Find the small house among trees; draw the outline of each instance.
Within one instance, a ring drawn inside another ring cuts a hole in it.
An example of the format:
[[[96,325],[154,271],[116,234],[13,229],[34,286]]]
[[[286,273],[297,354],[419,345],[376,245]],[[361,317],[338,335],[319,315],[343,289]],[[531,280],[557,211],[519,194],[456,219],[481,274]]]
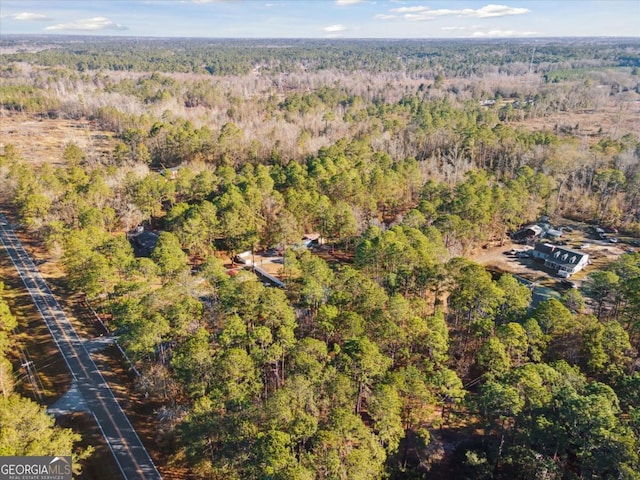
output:
[[[134,250],[135,255],[139,257],[150,257],[153,252],[158,241],[159,236],[156,232],[149,231],[139,227],[127,236]]]
[[[308,233],[303,235],[302,242],[306,247],[309,247],[313,245],[322,245],[324,242],[324,238],[318,233]]]

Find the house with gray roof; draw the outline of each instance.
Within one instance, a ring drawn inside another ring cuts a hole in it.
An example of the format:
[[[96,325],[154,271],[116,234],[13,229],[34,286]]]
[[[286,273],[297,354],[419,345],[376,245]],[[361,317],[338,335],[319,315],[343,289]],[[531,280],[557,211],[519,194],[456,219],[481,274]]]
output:
[[[127,235],[127,236],[134,250],[134,254],[139,257],[150,257],[156,246],[159,236],[156,232],[145,230],[141,227],[139,227]]]
[[[584,268],[589,262],[589,255],[583,252],[578,251],[547,243],[537,243],[532,254],[533,258],[544,261],[545,266],[553,270],[560,276],[566,278],[576,273]]]

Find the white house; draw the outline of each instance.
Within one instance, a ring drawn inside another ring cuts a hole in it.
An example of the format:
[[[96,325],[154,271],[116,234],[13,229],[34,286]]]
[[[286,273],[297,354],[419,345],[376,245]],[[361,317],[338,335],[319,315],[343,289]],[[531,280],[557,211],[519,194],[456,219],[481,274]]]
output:
[[[589,261],[589,256],[585,253],[554,245],[547,243],[536,243],[533,253],[533,258],[544,260],[545,266],[555,271],[560,276],[565,278],[570,276],[585,268]]]

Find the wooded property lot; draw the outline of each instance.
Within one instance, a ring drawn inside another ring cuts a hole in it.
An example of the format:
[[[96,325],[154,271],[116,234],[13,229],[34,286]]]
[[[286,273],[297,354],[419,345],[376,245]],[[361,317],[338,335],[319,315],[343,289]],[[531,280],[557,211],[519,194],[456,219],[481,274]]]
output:
[[[29,248],[65,309],[88,302],[141,374],[108,373],[118,355],[114,347],[96,356],[165,478],[221,479],[640,478],[640,376],[637,372],[640,338],[640,42],[636,39],[538,39],[534,50],[527,41],[219,40],[83,38],[81,45],[64,37],[4,37],[0,42],[0,202]],[[35,321],[5,260],[0,271],[7,284],[0,307],[0,429],[12,428],[4,412],[16,410],[49,433],[46,442],[73,450],[86,478],[96,475],[89,448],[79,449],[79,435],[56,426],[26,398],[37,390],[27,379],[18,345],[29,345],[29,323]],[[564,282],[542,262],[516,255],[511,234],[544,218],[562,236],[528,238],[590,254],[591,264]],[[53,377],[67,375],[61,368],[43,368],[43,403],[56,398]],[[98,330],[77,310],[75,328],[92,337]],[[85,447],[96,434],[83,430]],[[37,357],[48,355],[45,347],[32,349]]]

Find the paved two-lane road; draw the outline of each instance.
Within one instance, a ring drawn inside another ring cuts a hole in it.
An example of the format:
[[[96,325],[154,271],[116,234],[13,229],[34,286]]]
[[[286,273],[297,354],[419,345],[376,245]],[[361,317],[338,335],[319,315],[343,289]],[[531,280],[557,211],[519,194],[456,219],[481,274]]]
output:
[[[84,345],[19,240],[4,215],[0,214],[0,239],[52,335],[71,373],[79,391],[97,422],[119,467],[123,477],[127,480],[149,480],[162,479],[148,453],[126,415],[125,415],[106,382]]]

